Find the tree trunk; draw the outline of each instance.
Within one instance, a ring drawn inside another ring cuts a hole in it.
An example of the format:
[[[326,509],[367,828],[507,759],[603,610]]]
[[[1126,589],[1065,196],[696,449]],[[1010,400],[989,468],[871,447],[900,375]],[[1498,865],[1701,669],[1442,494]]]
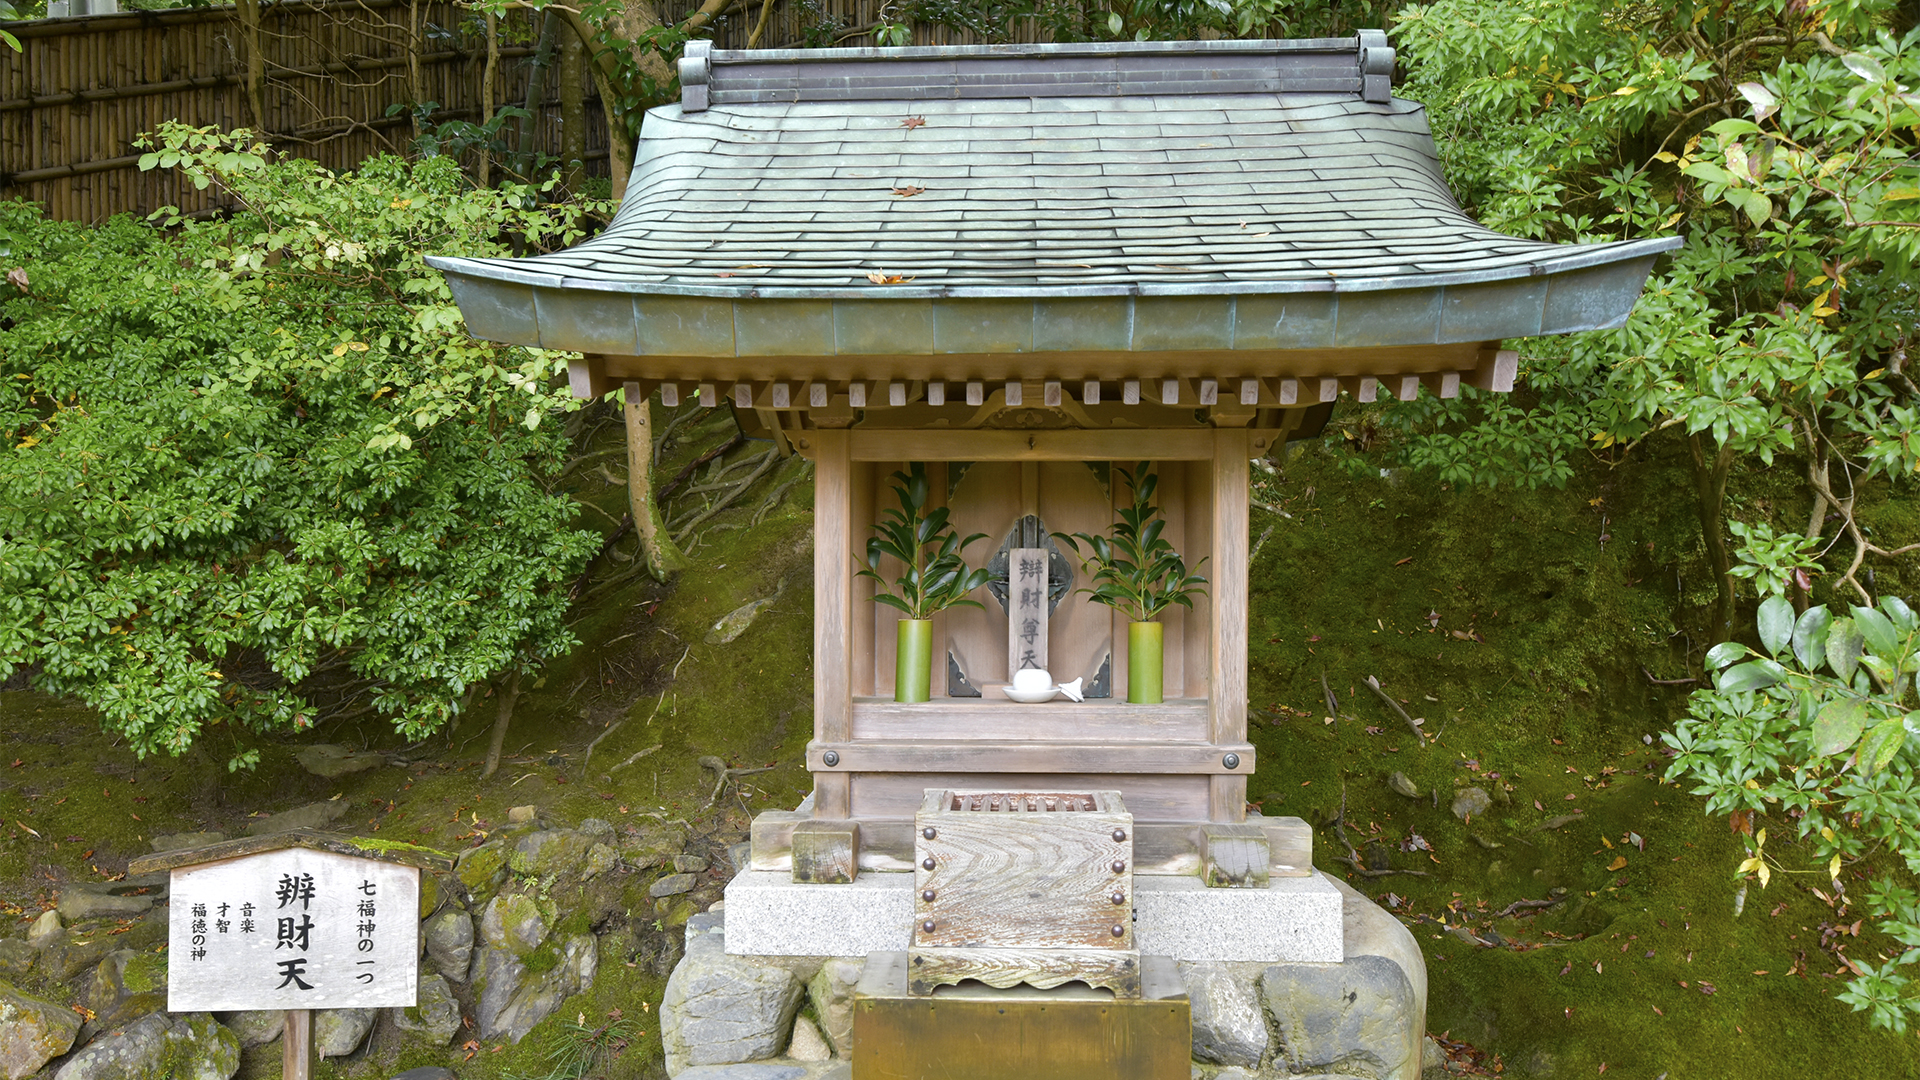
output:
[[[410,0],[408,11],[409,27],[407,60],[409,111],[412,119],[411,128],[415,141],[422,135],[422,107],[425,103],[420,63],[423,34],[418,0]]]
[[[508,678],[498,695],[496,707],[496,718],[491,733],[488,753],[481,779],[488,778],[497,771],[502,754],[506,735],[509,729],[520,688],[521,675],[517,667]]]
[[[264,112],[264,97],[263,92],[264,68],[259,0],[236,0],[236,10],[242,30],[245,68],[243,77],[246,102],[256,134],[264,138],[268,132],[268,122]]]
[[[1819,539],[1824,531],[1824,522],[1829,503],[1822,492],[1830,491],[1830,455],[1823,428],[1817,416],[1806,426],[1810,440],[1808,467],[1808,475],[1812,498],[1808,523],[1803,534],[1810,539]],[[1795,580],[1789,579],[1789,596],[1797,611],[1804,612],[1810,603],[1810,591],[1801,589]]]
[[[584,177],[586,142],[586,112],[583,85],[588,44],[576,35],[569,35],[561,46],[560,59],[556,75],[560,105],[561,162],[563,182],[569,191],[578,194]]]
[[[1718,596],[1708,636],[1710,646],[1729,640],[1734,609],[1734,580],[1731,574],[1731,560],[1726,541],[1724,515],[1726,483],[1735,455],[1731,447],[1721,446],[1709,452],[1702,432],[1687,437],[1696,487],[1696,500],[1706,549],[1712,570],[1718,585]]]
[[[541,32],[530,64],[529,75],[523,105],[526,115],[520,119],[517,143],[516,172],[523,178],[531,178],[538,152],[533,146],[536,120],[544,109],[544,94],[559,21],[555,11],[549,10],[545,14]]]
[[[631,515],[649,573],[657,580],[664,581],[669,574],[690,565],[689,560],[680,552],[667,531],[652,493],[651,466],[653,455],[649,402],[638,383],[629,381],[624,386],[624,411],[627,442],[628,476]]]
[[[484,27],[486,47],[486,59],[482,77],[481,110],[483,129],[491,125],[495,114],[495,88],[499,57],[499,40],[496,14],[489,9],[484,16]],[[482,189],[491,187],[491,143],[494,136],[488,135],[488,142],[481,145],[478,166],[478,184]]]

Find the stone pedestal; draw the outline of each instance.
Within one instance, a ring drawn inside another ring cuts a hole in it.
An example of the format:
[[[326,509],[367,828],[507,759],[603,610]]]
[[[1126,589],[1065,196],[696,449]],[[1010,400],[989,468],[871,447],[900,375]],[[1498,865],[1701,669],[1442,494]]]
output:
[[[1419,1080],[1427,994],[1426,972],[1418,944],[1398,920],[1344,883],[1317,873],[1308,878],[1274,879],[1269,889],[1206,889],[1197,879],[1136,877],[1136,933],[1144,959],[1176,973],[1192,1023],[1177,1052],[1211,1069],[1225,1067],[1267,1080],[1312,1073],[1370,1080]],[[696,917],[688,923],[689,951],[669,982],[661,1018],[669,1074],[679,1080],[846,1080],[863,1050],[854,1024],[855,974],[869,968],[869,954],[905,951],[912,911],[909,874],[868,874],[847,885],[793,885],[785,872],[745,872],[728,885],[726,910]],[[803,1055],[792,1022],[803,994],[811,998],[834,1056]],[[1073,987],[1027,992],[1042,1001],[1100,994],[1096,1009],[1120,1005],[1102,992]]]

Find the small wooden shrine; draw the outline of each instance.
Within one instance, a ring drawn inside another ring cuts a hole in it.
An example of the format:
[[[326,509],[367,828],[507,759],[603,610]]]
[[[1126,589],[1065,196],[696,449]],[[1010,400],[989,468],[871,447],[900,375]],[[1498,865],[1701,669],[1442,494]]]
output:
[[[1258,763],[1246,731],[1249,462],[1320,429],[1337,400],[1511,389],[1518,361],[1503,339],[1620,326],[1667,240],[1560,246],[1493,233],[1464,215],[1446,187],[1421,105],[1390,95],[1393,52],[1377,30],[1342,39],[723,52],[691,42],[681,63],[682,102],[649,112],[625,203],[606,232],[562,253],[517,260],[438,259],[475,335],[582,354],[570,370],[578,394],[655,394],[663,404],[730,405],[744,428],[816,463],[814,794],[803,811],[762,815],[742,888],[782,874],[789,914],[850,888],[890,913],[872,949],[1099,948],[1136,958],[1181,947],[1134,900],[1153,878],[1280,893],[1316,885],[1305,824],[1247,814],[1247,780]],[[895,702],[896,611],[872,602],[873,582],[855,575],[898,471],[920,462],[959,535],[987,534],[967,555],[992,571],[979,608],[954,608],[932,617],[931,701]],[[1052,534],[1105,531],[1129,496],[1116,467],[1152,461],[1168,539],[1210,582],[1196,604],[1164,615],[1164,702],[1127,705],[1127,623],[1085,596],[1086,569]],[[942,829],[968,834],[968,874],[997,873],[1038,909],[1080,909],[1085,941],[1027,939],[1015,916],[960,930],[948,901],[959,865]],[[1085,700],[1019,704],[1004,692],[1022,662],[1010,552],[1043,553],[1048,567],[1037,666],[1080,685]],[[728,892],[728,951],[865,955],[842,938],[775,945],[784,928],[749,929],[747,895]],[[1128,980],[1108,957],[1067,977],[1139,997],[1139,967]],[[1013,827],[1124,813],[1077,843]],[[1045,986],[1046,957],[1032,956],[1015,981]],[[1060,891],[1082,871],[1101,880],[1071,901]]]

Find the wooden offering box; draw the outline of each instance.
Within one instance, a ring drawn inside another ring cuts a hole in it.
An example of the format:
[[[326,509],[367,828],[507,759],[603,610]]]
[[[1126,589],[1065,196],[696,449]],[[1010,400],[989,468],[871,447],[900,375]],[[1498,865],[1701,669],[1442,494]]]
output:
[[[909,993],[927,996],[938,986],[973,979],[1001,988],[1023,983],[1047,989],[1076,979],[1124,998],[1140,996],[1139,955],[1133,943],[1132,890],[1133,820],[1117,792],[987,792],[941,789],[929,791],[916,818],[915,925],[909,955]]]

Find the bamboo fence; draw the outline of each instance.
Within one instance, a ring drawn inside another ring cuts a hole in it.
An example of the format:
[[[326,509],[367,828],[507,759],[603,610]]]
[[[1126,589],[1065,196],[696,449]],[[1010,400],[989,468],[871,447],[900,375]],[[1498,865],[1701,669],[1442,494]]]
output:
[[[276,149],[343,171],[380,152],[407,152],[417,133],[412,107],[435,102],[427,126],[451,120],[480,121],[489,110],[481,96],[487,43],[479,14],[445,0],[300,0],[267,4],[246,0],[240,5],[10,23],[24,51],[0,50],[0,199],[22,198],[41,203],[54,218],[90,222],[121,212],[148,213],[166,205],[202,215],[221,209],[217,190],[198,191],[175,171],[138,171],[135,139],[166,121],[264,131]],[[583,67],[577,71],[579,96],[562,91],[557,47],[535,102],[527,149],[558,156],[563,148],[563,97],[584,104],[575,148],[584,147],[590,173],[606,173],[606,131],[597,95]],[[492,107],[525,104],[542,17],[519,10],[500,19]]]

